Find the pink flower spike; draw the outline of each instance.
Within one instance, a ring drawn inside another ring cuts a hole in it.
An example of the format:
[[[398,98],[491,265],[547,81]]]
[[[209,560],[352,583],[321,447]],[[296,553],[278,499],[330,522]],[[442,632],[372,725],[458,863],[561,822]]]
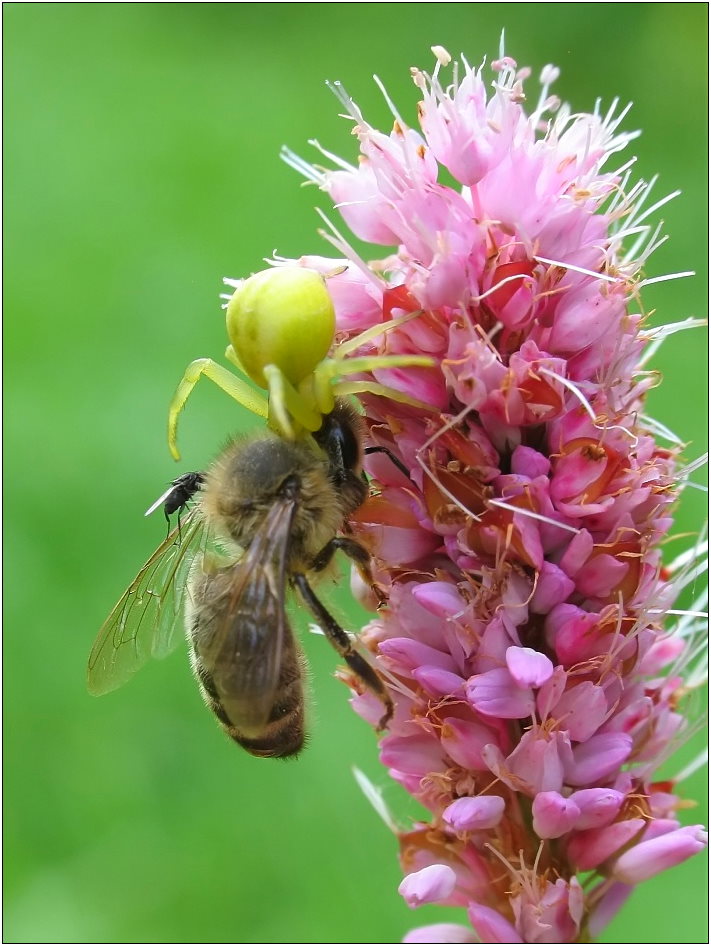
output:
[[[399,892],[412,909],[427,903],[433,903],[447,899],[453,893],[456,883],[456,875],[450,866],[440,864],[433,864],[418,871],[407,875],[398,887]]]
[[[352,126],[352,154],[342,159],[320,148],[313,166],[287,151],[287,161],[321,189],[339,220],[328,227],[335,258],[303,257],[296,264],[322,274],[335,306],[337,329],[332,350],[313,376],[296,383],[300,400],[328,403],[327,393],[359,398],[368,498],[338,527],[369,553],[372,575],[357,567],[356,595],[374,612],[358,638],[395,707],[386,732],[377,735],[382,763],[420,806],[422,820],[399,829],[404,896],[412,906],[426,901],[468,908],[472,931],[447,924],[414,930],[407,940],[576,943],[596,935],[638,881],[697,852],[706,841],[701,829],[680,829],[675,816],[687,806],[675,782],[654,772],[696,728],[684,698],[704,683],[704,631],[695,603],[675,605],[676,596],[700,576],[701,543],[668,559],[676,506],[692,470],[681,441],[650,417],[647,396],[659,377],[651,358],[662,339],[696,320],[674,325],[663,312],[653,327],[646,292],[651,252],[665,240],[653,216],[669,200],[633,177],[634,155],[621,154],[638,133],[625,130],[617,101],[587,114],[559,101],[551,89],[559,70],[545,66],[531,95],[531,73],[503,51],[476,69],[435,46],[432,70],[412,69],[417,98],[409,112],[384,96],[394,119],[386,134],[373,127],[338,82],[332,88]],[[350,685],[355,711],[378,728],[385,699],[350,666],[337,675]],[[360,256],[343,224],[376,246]],[[428,364],[392,365],[392,356],[426,356]]]
[[[678,829],[649,840],[643,841],[621,855],[613,867],[612,876],[623,884],[635,885],[654,876],[662,871],[681,863],[702,850],[708,845],[708,834],[701,824]]]
[[[480,942],[494,944],[516,944],[525,942],[513,925],[495,910],[482,904],[470,903],[467,912],[472,924],[478,935]]]
[[[513,679],[518,686],[523,688],[530,687],[539,688],[552,676],[554,668],[552,662],[547,656],[528,647],[518,647],[510,646],[506,652],[506,664]]]
[[[439,923],[413,929],[404,936],[402,943],[407,944],[441,944],[472,943],[477,942],[471,928],[456,924],[448,923]]]
[[[500,822],[505,810],[505,801],[503,797],[496,795],[485,795],[474,797],[465,797],[457,799],[448,806],[442,814],[443,821],[456,831],[472,831],[493,828]]]
[[[580,810],[576,804],[570,799],[566,799],[557,792],[542,792],[537,794],[533,801],[532,811],[533,817],[533,828],[539,838],[546,839],[557,838],[569,832],[579,818]]]

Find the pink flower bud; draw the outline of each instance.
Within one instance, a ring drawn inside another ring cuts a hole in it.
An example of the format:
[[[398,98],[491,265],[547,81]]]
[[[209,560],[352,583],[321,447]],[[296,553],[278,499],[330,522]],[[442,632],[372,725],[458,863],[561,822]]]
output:
[[[574,590],[575,584],[573,580],[565,574],[563,570],[553,563],[545,561],[539,572],[538,581],[530,605],[531,612],[538,614],[547,614],[552,608],[566,600]]]
[[[445,618],[462,613],[465,609],[465,602],[454,585],[446,582],[433,581],[418,585],[413,590],[413,595],[420,605],[437,617]]]
[[[446,808],[442,815],[443,820],[456,831],[468,831],[481,830],[495,827],[501,821],[505,808],[505,800],[499,795],[483,795],[475,797],[465,797],[457,799]]]
[[[581,830],[601,827],[611,822],[617,814],[624,800],[624,794],[612,789],[596,788],[578,790],[572,794],[569,800],[578,807],[580,814],[575,824],[576,829]]]
[[[471,928],[451,923],[438,923],[413,929],[405,935],[402,942],[406,944],[441,944],[472,943],[476,942]]]
[[[410,671],[416,667],[423,665],[435,666],[452,673],[457,670],[450,654],[438,650],[416,640],[408,638],[392,638],[381,643],[380,650],[382,654],[398,664],[405,670]]]
[[[580,814],[580,809],[571,799],[562,797],[558,792],[541,792],[534,798],[532,807],[533,819],[533,827],[538,837],[545,839],[550,838],[557,838],[568,832],[575,824]]]
[[[681,863],[705,848],[708,843],[708,834],[700,824],[678,829],[649,840],[643,841],[621,855],[614,866],[612,876],[623,883],[633,885],[648,879],[660,872]]]
[[[414,908],[426,903],[433,903],[445,900],[453,893],[456,883],[456,875],[450,866],[440,864],[433,864],[413,873],[408,874],[399,885],[398,890],[410,907]]]

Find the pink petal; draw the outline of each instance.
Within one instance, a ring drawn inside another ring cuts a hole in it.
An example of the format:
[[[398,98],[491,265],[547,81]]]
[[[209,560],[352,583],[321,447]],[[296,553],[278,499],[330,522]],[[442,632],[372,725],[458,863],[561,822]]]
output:
[[[540,687],[552,676],[554,668],[552,663],[546,655],[527,647],[518,647],[510,646],[506,652],[506,661],[508,669],[516,684],[521,687]]]
[[[477,771],[484,771],[487,767],[482,755],[483,747],[492,742],[494,734],[490,728],[478,722],[460,719],[456,717],[448,717],[443,720],[441,732],[441,746],[456,764]]]
[[[564,602],[571,594],[575,588],[575,583],[563,570],[553,563],[546,561],[542,565],[530,605],[530,610],[537,614],[547,614],[553,607]]]
[[[573,749],[573,761],[566,768],[566,779],[571,785],[582,786],[608,778],[626,761],[632,749],[632,737],[624,733],[603,733],[591,737],[587,742],[582,743]]]
[[[412,671],[412,676],[430,696],[438,699],[451,696],[464,696],[465,680],[457,674],[439,667],[425,665]]]
[[[531,716],[534,711],[535,703],[531,690],[517,686],[508,670],[501,668],[472,676],[467,683],[466,690],[467,699],[480,714],[501,719],[519,719]]]
[[[468,916],[482,943],[511,944],[518,944],[524,942],[514,926],[497,911],[481,904],[471,903],[468,908]]]
[[[604,929],[616,915],[632,893],[635,888],[621,883],[613,883],[606,891],[599,900],[597,900],[590,914],[588,922],[589,933],[593,939],[597,939]]]
[[[565,691],[550,713],[559,722],[560,728],[567,730],[572,741],[581,742],[590,738],[602,724],[608,711],[607,701],[603,689],[587,680]]]
[[[466,604],[455,586],[446,582],[434,581],[423,583],[413,588],[413,595],[420,605],[437,617],[446,618],[459,614],[465,609]]]
[[[578,870],[587,871],[595,868],[616,853],[644,830],[645,822],[641,817],[617,822],[603,828],[577,832],[572,835],[567,846],[568,857]]]

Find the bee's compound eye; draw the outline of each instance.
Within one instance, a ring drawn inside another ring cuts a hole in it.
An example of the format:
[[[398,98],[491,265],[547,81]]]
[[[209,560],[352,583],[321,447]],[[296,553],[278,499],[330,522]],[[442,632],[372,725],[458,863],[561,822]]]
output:
[[[263,370],[268,365],[275,365],[292,385],[298,386],[326,356],[333,342],[335,330],[335,310],[323,277],[316,271],[297,266],[275,267],[255,274],[239,284],[227,307],[227,331],[233,348],[246,374],[263,389],[268,387]]]

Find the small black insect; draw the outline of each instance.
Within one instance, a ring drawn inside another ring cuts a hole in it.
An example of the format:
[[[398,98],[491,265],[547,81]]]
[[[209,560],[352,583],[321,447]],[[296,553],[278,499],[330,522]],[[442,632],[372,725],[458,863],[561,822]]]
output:
[[[179,476],[172,481],[170,487],[149,507],[144,516],[149,516],[162,504],[165,517],[170,531],[170,516],[177,511],[178,515],[178,527],[180,527],[180,513],[204,482],[204,475],[199,472],[187,472]]]

